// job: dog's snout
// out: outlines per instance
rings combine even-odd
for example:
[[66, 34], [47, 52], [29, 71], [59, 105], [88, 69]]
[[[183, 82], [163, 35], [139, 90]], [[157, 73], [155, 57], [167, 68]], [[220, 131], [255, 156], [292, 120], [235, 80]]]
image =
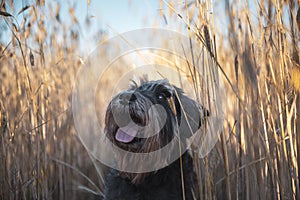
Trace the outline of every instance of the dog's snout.
[[128, 105], [130, 101], [131, 102], [132, 102], [136, 100], [136, 97], [134, 93], [133, 92], [129, 92], [128, 91], [121, 93], [119, 96], [119, 100], [120, 104], [124, 105]]

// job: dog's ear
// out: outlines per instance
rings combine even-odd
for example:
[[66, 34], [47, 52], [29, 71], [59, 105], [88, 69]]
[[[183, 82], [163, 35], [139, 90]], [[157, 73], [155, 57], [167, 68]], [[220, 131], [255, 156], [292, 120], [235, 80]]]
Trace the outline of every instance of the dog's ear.
[[207, 110], [197, 102], [195, 101], [183, 94], [183, 91], [179, 88], [175, 88], [175, 92], [174, 99], [177, 116], [179, 127], [180, 134], [187, 138], [191, 136], [203, 125], [204, 125], [205, 121], [209, 115], [209, 111]]

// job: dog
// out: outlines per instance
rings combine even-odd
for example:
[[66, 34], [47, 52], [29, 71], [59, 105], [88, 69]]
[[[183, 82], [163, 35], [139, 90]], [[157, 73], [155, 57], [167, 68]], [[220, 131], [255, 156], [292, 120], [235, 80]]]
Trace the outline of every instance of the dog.
[[[105, 178], [104, 200], [180, 200], [185, 199], [187, 200], [200, 199], [198, 189], [199, 187], [197, 177], [193, 167], [193, 161], [192, 157], [188, 151], [183, 152], [187, 146], [186, 140], [192, 136], [205, 122], [208, 112], [195, 101], [185, 95], [182, 89], [171, 85], [167, 79], [151, 81], [141, 79], [139, 84], [134, 83], [126, 90], [121, 92], [112, 98], [107, 108], [105, 119], [105, 134], [112, 144], [123, 150], [123, 152], [134, 153], [148, 153], [159, 152], [161, 148], [165, 147], [173, 141], [173, 145], [168, 146], [170, 155], [174, 152], [181, 153], [177, 158], [173, 160], [165, 154], [157, 154], [151, 160], [150, 165], [165, 166], [153, 171], [144, 171], [134, 172], [112, 169], [110, 169]], [[144, 162], [140, 160], [135, 160], [114, 151], [119, 166], [134, 166], [138, 169], [144, 167]], [[152, 109], [155, 104], [156, 108]]]

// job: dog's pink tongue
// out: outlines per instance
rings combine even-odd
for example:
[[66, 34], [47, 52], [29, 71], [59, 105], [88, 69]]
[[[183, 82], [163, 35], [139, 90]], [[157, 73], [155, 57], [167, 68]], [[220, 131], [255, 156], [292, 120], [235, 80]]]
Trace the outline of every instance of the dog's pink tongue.
[[137, 128], [129, 125], [128, 126], [119, 128], [117, 131], [116, 136], [115, 134], [115, 139], [120, 142], [127, 143], [131, 142], [134, 139], [138, 132]]

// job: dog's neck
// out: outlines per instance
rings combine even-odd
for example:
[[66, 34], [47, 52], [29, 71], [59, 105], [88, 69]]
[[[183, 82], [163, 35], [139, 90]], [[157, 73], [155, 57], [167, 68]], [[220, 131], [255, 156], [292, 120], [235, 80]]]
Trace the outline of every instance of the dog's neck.
[[[187, 152], [185, 152], [182, 156], [169, 165], [163, 168], [153, 172], [143, 173], [132, 173], [122, 172], [118, 171], [117, 173], [125, 180], [129, 182], [130, 182], [138, 187], [143, 187], [143, 185], [148, 185], [153, 183], [157, 184], [157, 182], [160, 182], [169, 181], [170, 178], [174, 177], [174, 173], [181, 175], [180, 174], [182, 171], [180, 166], [186, 164], [193, 165], [191, 155]], [[183, 171], [185, 170], [184, 168]]]

